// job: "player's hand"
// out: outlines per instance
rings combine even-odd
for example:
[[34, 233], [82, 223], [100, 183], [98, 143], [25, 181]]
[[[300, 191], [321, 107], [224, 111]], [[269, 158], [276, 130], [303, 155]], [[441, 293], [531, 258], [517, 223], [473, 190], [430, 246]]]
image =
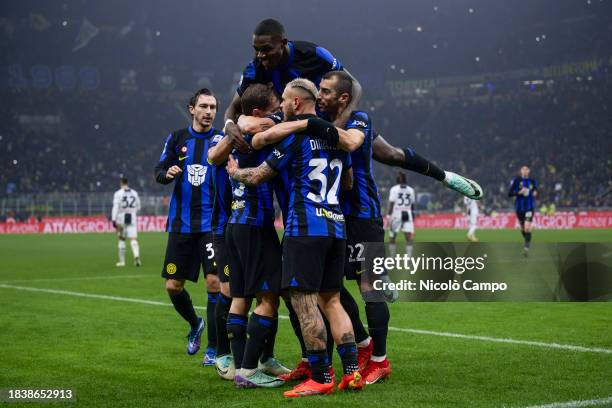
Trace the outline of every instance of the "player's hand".
[[117, 229], [117, 225], [116, 221], [112, 221], [113, 228]]
[[172, 180], [173, 179], [179, 174], [182, 173], [182, 169], [178, 166], [176, 165], [174, 165], [168, 169], [166, 175], [166, 179]]
[[226, 167], [226, 169], [230, 177], [233, 177], [236, 172], [238, 169], [238, 164], [234, 157], [231, 155], [229, 155]]
[[238, 118], [237, 123], [236, 123], [240, 130], [242, 132], [245, 128], [247, 124], [247, 120], [248, 120], [246, 115], [242, 115], [242, 113]]
[[234, 123], [227, 123], [225, 128], [225, 132], [233, 146], [239, 153], [246, 154], [250, 151], [250, 146], [245, 140], [242, 134], [241, 134], [239, 126]]

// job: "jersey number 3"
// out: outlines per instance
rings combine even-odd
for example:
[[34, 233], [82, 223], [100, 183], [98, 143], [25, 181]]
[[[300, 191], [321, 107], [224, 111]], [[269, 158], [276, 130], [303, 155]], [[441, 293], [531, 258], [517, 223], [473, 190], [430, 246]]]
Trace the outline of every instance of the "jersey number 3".
[[330, 189], [327, 191], [327, 186], [328, 182], [326, 174], [324, 172], [328, 166], [328, 162], [326, 158], [314, 158], [309, 161], [309, 166], [314, 167], [314, 168], [308, 175], [309, 180], [318, 180], [321, 185], [318, 193], [308, 192], [307, 198], [317, 203], [322, 203], [325, 199], [329, 205], [338, 205], [338, 190], [342, 169], [342, 161], [336, 158], [329, 162], [329, 167], [333, 175], [334, 170], [338, 169], [337, 173]]

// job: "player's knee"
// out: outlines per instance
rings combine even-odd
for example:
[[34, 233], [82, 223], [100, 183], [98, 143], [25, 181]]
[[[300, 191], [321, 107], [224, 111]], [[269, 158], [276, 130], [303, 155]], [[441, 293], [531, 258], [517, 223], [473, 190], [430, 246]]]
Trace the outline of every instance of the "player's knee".
[[219, 292], [220, 290], [220, 282], [218, 276], [215, 274], [210, 273], [206, 275], [206, 279], [207, 291], [210, 292]]
[[170, 296], [176, 295], [177, 294], [181, 292], [184, 288], [184, 281], [171, 279], [167, 279], [165, 284], [166, 290]]
[[271, 294], [265, 294], [260, 297], [260, 300], [255, 310], [257, 314], [265, 316], [273, 316], [277, 313], [279, 305], [279, 297]]
[[247, 314], [250, 307], [251, 299], [243, 298], [239, 298], [233, 297], [229, 312], [234, 314], [245, 315]]
[[341, 307], [340, 296], [339, 292], [334, 292], [332, 293], [324, 293], [319, 295], [318, 303], [321, 308], [325, 313], [327, 315], [329, 311], [332, 311], [339, 307]]

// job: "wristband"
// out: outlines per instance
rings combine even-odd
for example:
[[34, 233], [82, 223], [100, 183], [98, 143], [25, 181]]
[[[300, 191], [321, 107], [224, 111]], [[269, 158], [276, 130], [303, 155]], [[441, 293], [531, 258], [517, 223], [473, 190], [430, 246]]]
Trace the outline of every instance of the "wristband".
[[317, 136], [324, 136], [327, 141], [331, 147], [336, 147], [339, 141], [339, 135], [337, 129], [330, 123], [324, 120], [314, 117], [316, 118], [309, 118], [307, 123], [307, 130], [308, 132]]

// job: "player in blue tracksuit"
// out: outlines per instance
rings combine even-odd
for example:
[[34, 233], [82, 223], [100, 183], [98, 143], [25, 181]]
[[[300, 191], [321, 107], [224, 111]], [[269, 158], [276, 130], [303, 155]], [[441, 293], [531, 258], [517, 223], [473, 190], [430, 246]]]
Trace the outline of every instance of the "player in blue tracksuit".
[[530, 173], [530, 168], [525, 165], [520, 168], [520, 177], [514, 177], [511, 182], [508, 195], [515, 198], [515, 211], [521, 227], [521, 232], [524, 239], [524, 255], [527, 257], [532, 236], [532, 224], [535, 207], [535, 198], [537, 195], [537, 184], [535, 180], [529, 177]]

